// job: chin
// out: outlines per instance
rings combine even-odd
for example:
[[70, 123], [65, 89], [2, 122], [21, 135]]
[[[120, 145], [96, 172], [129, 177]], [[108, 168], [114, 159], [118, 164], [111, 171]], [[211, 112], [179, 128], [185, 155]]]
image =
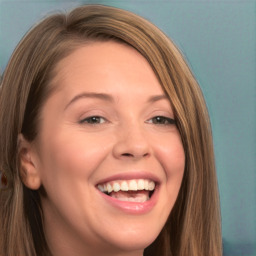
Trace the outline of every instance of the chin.
[[122, 230], [122, 231], [115, 234], [110, 238], [109, 236], [108, 239], [113, 240], [108, 244], [112, 244], [112, 248], [114, 247], [122, 251], [132, 252], [133, 251], [142, 251], [146, 248], [153, 243], [158, 236], [161, 231], [161, 230], [158, 229], [154, 231], [154, 229], [149, 230], [145, 229], [143, 230], [127, 230], [129, 231]]

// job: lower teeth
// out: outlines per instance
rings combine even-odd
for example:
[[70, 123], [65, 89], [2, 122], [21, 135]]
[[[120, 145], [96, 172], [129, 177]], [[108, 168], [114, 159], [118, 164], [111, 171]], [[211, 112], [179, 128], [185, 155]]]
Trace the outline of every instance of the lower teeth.
[[137, 202], [141, 202], [141, 203], [149, 200], [152, 193], [149, 193], [149, 191], [142, 190], [144, 191], [133, 191], [125, 192], [121, 191], [117, 192], [112, 192], [109, 194], [107, 195], [111, 196], [111, 197], [121, 201]]
[[145, 198], [147, 197], [143, 198], [139, 197], [140, 198], [131, 197], [123, 198], [119, 198], [112, 196], [111, 197], [119, 200], [122, 201], [137, 202], [144, 202], [150, 199], [148, 198], [150, 197]]

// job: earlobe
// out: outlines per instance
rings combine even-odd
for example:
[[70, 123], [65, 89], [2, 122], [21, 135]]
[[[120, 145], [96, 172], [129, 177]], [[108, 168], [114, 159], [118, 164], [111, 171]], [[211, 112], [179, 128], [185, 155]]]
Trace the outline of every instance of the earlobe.
[[41, 186], [41, 183], [40, 172], [37, 165], [36, 153], [31, 143], [26, 140], [22, 134], [19, 134], [18, 139], [18, 153], [20, 166], [19, 164], [19, 170], [20, 176], [24, 185], [31, 189], [36, 190]]

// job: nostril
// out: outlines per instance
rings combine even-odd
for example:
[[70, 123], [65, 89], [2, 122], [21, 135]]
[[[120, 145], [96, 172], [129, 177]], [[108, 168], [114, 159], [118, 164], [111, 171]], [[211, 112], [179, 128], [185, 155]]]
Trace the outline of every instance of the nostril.
[[[136, 154], [127, 153], [123, 153], [122, 156], [129, 157], [136, 157]], [[144, 157], [145, 157], [149, 155], [150, 154], [146, 153], [141, 156]]]
[[123, 153], [122, 156], [133, 157], [133, 155], [129, 153]]

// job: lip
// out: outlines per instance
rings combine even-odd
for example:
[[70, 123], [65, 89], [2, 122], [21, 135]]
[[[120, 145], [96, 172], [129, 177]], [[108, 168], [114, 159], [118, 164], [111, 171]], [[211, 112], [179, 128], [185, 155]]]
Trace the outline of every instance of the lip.
[[125, 213], [131, 214], [135, 214], [139, 215], [140, 214], [144, 214], [149, 212], [153, 209], [156, 204], [158, 200], [159, 194], [159, 184], [156, 184], [156, 186], [154, 192], [148, 201], [142, 202], [137, 202], [121, 201], [115, 198], [113, 198], [110, 196], [109, 196], [97, 189], [97, 190], [106, 202], [115, 208], [116, 208], [124, 212]]
[[[96, 188], [101, 197], [103, 198], [105, 202], [113, 207], [122, 211], [125, 213], [132, 214], [144, 214], [149, 212], [153, 209], [156, 204], [158, 200], [159, 194], [160, 181], [158, 177], [157, 177], [153, 174], [146, 172], [137, 172], [139, 171], [132, 173], [119, 173], [108, 177], [98, 181], [96, 185]], [[98, 184], [101, 184], [117, 180], [131, 180], [133, 179], [148, 179], [154, 181], [156, 185], [154, 192], [150, 198], [150, 199], [144, 202], [137, 202], [121, 201], [117, 199], [107, 195], [99, 190], [97, 187]]]

